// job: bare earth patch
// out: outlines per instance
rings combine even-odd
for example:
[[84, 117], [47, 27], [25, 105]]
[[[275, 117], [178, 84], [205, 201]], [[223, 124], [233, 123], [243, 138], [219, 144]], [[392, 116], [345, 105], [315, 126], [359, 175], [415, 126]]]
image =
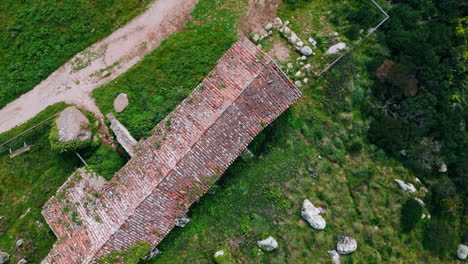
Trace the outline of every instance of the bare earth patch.
[[269, 55], [278, 60], [278, 61], [283, 63], [288, 61], [290, 56], [290, 49], [288, 45], [282, 41], [280, 41], [276, 40], [274, 44], [272, 49], [268, 52]]
[[90, 94], [96, 88], [114, 79], [129, 69], [151, 51], [158, 47], [163, 40], [173, 33], [183, 28], [198, 0], [157, 0], [149, 6], [147, 11], [110, 35], [74, 57], [30, 91], [23, 95], [0, 110], [0, 133], [6, 131], [27, 121], [49, 106], [62, 101], [72, 104], [92, 112], [102, 119], [103, 117]]
[[276, 9], [279, 4], [282, 0], [249, 0], [249, 7], [246, 15], [240, 19], [240, 32], [247, 36], [253, 32], [260, 32], [265, 31], [264, 27], [268, 22], [272, 22], [276, 13]]

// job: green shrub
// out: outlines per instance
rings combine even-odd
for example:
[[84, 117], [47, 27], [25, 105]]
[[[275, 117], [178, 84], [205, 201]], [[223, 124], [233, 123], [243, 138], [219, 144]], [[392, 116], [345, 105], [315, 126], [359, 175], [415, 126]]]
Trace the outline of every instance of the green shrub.
[[455, 249], [455, 234], [446, 221], [437, 220], [429, 223], [425, 228], [423, 238], [423, 244], [424, 248], [429, 250], [441, 256], [448, 251]]
[[87, 163], [89, 164], [88, 168], [91, 169], [101, 176], [109, 180], [113, 177], [114, 173], [118, 171], [125, 164], [126, 160], [122, 157], [110, 147], [105, 145], [101, 145], [91, 157], [87, 159]]
[[151, 245], [147, 242], [141, 241], [123, 251], [119, 252], [112, 252], [98, 260], [98, 264], [111, 264], [116, 263], [129, 264], [133, 264], [137, 263], [141, 258], [151, 250]]
[[346, 145], [346, 151], [351, 154], [359, 154], [361, 152], [362, 148], [362, 146], [361, 142], [357, 141], [353, 141], [347, 144]]
[[404, 232], [408, 232], [412, 230], [417, 224], [420, 221], [423, 210], [422, 206], [413, 198], [409, 198], [403, 206], [402, 205], [401, 211], [401, 215], [400, 220], [402, 228]]

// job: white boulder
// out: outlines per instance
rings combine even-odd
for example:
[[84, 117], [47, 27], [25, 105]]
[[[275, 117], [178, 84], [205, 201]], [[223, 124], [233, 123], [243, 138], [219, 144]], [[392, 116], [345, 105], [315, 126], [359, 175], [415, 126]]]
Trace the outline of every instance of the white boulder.
[[457, 253], [457, 257], [461, 260], [465, 260], [467, 258], [468, 254], [468, 246], [461, 244], [458, 246]]
[[308, 81], [308, 78], [304, 78], [303, 81], [305, 83], [309, 82]]
[[326, 52], [326, 54], [333, 54], [338, 52], [346, 48], [346, 43], [344, 42], [340, 42], [330, 47]]
[[19, 264], [28, 264], [29, 262], [25, 259], [24, 258], [20, 260], [16, 263]]
[[304, 45], [305, 44], [301, 41], [299, 41], [295, 44], [299, 47], [303, 47]]
[[407, 184], [401, 180], [397, 179], [395, 179], [395, 183], [396, 181], [401, 190], [405, 191], [409, 193], [413, 193], [416, 192], [416, 189], [413, 184], [409, 183]]
[[357, 249], [357, 241], [353, 238], [345, 236], [337, 243], [337, 245], [336, 249], [338, 253], [342, 255], [349, 254], [353, 252]]
[[290, 34], [291, 36], [292, 31], [291, 33], [291, 30], [286, 26], [282, 28], [281, 31], [287, 38]]
[[340, 264], [340, 256], [336, 250], [330, 250], [332, 251], [328, 251], [328, 253], [330, 256], [333, 264]]
[[291, 33], [289, 37], [290, 42], [294, 45], [296, 45], [296, 43], [300, 40], [297, 35], [296, 33], [291, 31]]
[[115, 98], [114, 103], [114, 110], [118, 113], [119, 113], [123, 112], [126, 108], [128, 106], [129, 102], [127, 94], [123, 93], [121, 93]]
[[260, 40], [261, 36], [259, 34], [255, 34], [252, 39], [254, 42], [258, 42]]
[[276, 27], [279, 27], [283, 25], [283, 23], [281, 19], [277, 17], [276, 17], [273, 22]]
[[271, 23], [267, 23], [265, 27], [266, 32], [267, 31], [269, 31], [273, 28], [273, 24]]
[[1, 252], [0, 250], [0, 264], [4, 264], [8, 262], [10, 258], [10, 255], [4, 252]]
[[326, 225], [326, 222], [324, 218], [320, 215], [321, 211], [320, 209], [316, 207], [307, 199], [305, 199], [302, 204], [301, 212], [301, 216], [308, 222], [311, 227], [317, 230], [321, 230], [325, 229]]
[[64, 142], [75, 140], [90, 140], [91, 138], [90, 123], [86, 116], [74, 106], [70, 106], [63, 110], [60, 114], [56, 121], [58, 132], [58, 140]]
[[278, 245], [277, 241], [271, 236], [264, 240], [258, 241], [257, 240], [257, 245], [261, 248], [267, 251], [271, 251], [277, 248], [278, 246]]
[[287, 66], [288, 68], [292, 69], [293, 68], [293, 64], [292, 63], [288, 63]]
[[439, 170], [438, 171], [442, 173], [447, 172], [447, 168], [448, 169], [446, 164], [443, 162], [441, 162], [439, 166]]
[[314, 48], [317, 44], [317, 41], [312, 38], [309, 38], [308, 40], [310, 44], [314, 46]]
[[297, 81], [293, 84], [297, 87], [302, 87], [302, 83], [299, 81]]
[[414, 197], [414, 198], [420, 205], [424, 207], [425, 205], [424, 201], [417, 197]]
[[308, 46], [305, 46], [301, 48], [300, 51], [303, 55], [308, 56], [312, 55], [313, 53], [312, 49]]
[[300, 77], [302, 74], [301, 70], [300, 72], [299, 70], [295, 75], [295, 77]]

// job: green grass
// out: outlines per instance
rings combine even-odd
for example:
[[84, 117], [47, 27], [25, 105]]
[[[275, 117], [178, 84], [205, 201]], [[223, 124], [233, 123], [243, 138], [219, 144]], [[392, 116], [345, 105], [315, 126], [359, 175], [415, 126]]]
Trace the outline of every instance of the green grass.
[[80, 0], [55, 1], [37, 0], [18, 1], [14, 0], [3, 0], [0, 9], [0, 108], [31, 89], [76, 54], [105, 36], [124, 24], [139, 13], [146, 7], [150, 0], [108, 0], [102, 1]]
[[152, 128], [170, 112], [197, 86], [215, 65], [217, 61], [236, 40], [236, 31], [234, 26], [239, 13], [239, 6], [244, 1], [227, 1], [201, 0], [192, 13], [193, 19], [186, 25], [185, 30], [174, 34], [162, 42], [161, 46], [146, 56], [142, 61], [115, 80], [93, 91], [93, 95], [102, 112], [106, 114], [113, 111], [113, 100], [120, 93], [127, 93], [130, 103], [127, 109], [122, 113], [116, 114], [117, 119], [125, 125], [133, 136], [137, 139], [149, 136]]
[[[15, 263], [22, 258], [26, 258], [32, 263], [39, 263], [47, 254], [56, 239], [41, 214], [42, 206], [70, 176], [77, 168], [83, 165], [73, 152], [60, 154], [52, 150], [49, 140], [49, 134], [54, 123], [52, 119], [30, 132], [14, 140], [5, 147], [0, 147], [0, 216], [4, 216], [0, 221], [0, 251], [8, 252], [12, 257], [11, 263]], [[89, 164], [91, 168], [109, 179], [126, 161], [108, 147], [103, 146], [96, 149], [100, 142], [93, 142], [94, 147], [79, 151]], [[62, 110], [68, 105], [60, 103], [48, 108], [24, 124], [0, 135], [0, 144], [5, 141]], [[23, 146], [23, 141], [32, 146], [30, 151], [13, 158], [9, 158], [9, 148], [15, 150]], [[26, 246], [21, 250], [16, 249], [16, 242], [19, 238], [26, 240]], [[107, 156], [106, 161], [102, 161], [102, 156]]]

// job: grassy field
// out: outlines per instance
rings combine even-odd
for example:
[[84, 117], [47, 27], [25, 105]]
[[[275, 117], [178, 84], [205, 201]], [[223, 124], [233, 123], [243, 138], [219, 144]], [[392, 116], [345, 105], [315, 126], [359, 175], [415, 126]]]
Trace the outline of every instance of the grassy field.
[[117, 0], [95, 1], [86, 0], [48, 1], [44, 0], [36, 1], [27, 1], [5, 0], [0, 4], [0, 108], [31, 89], [76, 54], [105, 36], [124, 24], [139, 13], [146, 7], [150, 0]]
[[[41, 215], [42, 206], [77, 168], [83, 166], [80, 160], [72, 153], [59, 154], [50, 149], [49, 134], [54, 119], [51, 119], [30, 132], [16, 139], [5, 147], [0, 147], [0, 217], [0, 251], [7, 252], [12, 255], [11, 264], [22, 258], [26, 258], [32, 263], [39, 263], [48, 252], [56, 239]], [[124, 164], [125, 160], [121, 158], [110, 147], [94, 145], [96, 146], [80, 151], [92, 168], [108, 178]], [[65, 108], [68, 105], [61, 103], [49, 107], [35, 117], [24, 124], [0, 135], [1, 143], [42, 121]], [[9, 157], [9, 148], [15, 150], [23, 146], [23, 141], [32, 146], [30, 151], [13, 158]], [[25, 239], [26, 245], [20, 250], [16, 248], [16, 241], [20, 239]], [[105, 156], [105, 162], [101, 156]]]

